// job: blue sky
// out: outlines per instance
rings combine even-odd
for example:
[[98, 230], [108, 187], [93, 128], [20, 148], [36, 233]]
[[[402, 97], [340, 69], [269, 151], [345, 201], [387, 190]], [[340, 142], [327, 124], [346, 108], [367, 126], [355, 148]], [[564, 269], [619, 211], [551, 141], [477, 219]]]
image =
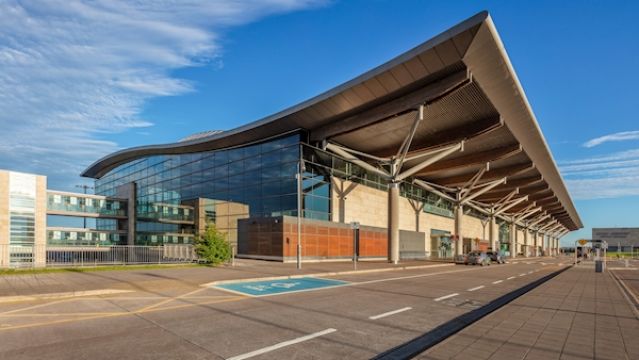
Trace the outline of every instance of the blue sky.
[[49, 188], [73, 190], [73, 185], [84, 182], [77, 174], [96, 159], [120, 148], [174, 141], [195, 132], [214, 129], [227, 130], [268, 115], [313, 96], [358, 75], [415, 46], [481, 10], [488, 10], [491, 14], [586, 227], [563, 238], [566, 244], [579, 237], [590, 237], [590, 227], [639, 226], [639, 119], [635, 109], [639, 102], [639, 76], [635, 68], [639, 61], [639, 2], [629, 1], [484, 1], [295, 1], [291, 0], [179, 2], [153, 1], [7, 1], [0, 6], [0, 168], [49, 175]]

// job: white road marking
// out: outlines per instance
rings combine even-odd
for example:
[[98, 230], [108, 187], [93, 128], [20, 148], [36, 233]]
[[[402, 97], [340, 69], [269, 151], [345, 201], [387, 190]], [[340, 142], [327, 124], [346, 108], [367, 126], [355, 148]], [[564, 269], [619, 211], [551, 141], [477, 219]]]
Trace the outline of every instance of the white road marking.
[[413, 308], [411, 307], [407, 307], [388, 312], [373, 316], [370, 316], [369, 319], [374, 320], [378, 319], [392, 315], [406, 311], [410, 310]]
[[485, 287], [486, 286], [483, 285], [479, 286], [466, 290], [470, 292], [475, 291], [481, 289]]
[[526, 275], [526, 273], [521, 273], [523, 274], [519, 274], [519, 277], [522, 277]]
[[495, 281], [491, 284], [498, 284], [504, 281], [502, 280], [498, 280], [496, 281]]
[[296, 344], [302, 342], [337, 331], [336, 329], [330, 328], [325, 330], [304, 336], [294, 339], [283, 342], [270, 346], [247, 353], [229, 358], [226, 360], [241, 360], [246, 359], [273, 351], [287, 346]]
[[434, 299], [434, 301], [438, 302], [439, 301], [454, 297], [459, 295], [458, 293], [455, 293], [447, 295]]
[[528, 274], [532, 274], [533, 272], [534, 271], [529, 271]]
[[512, 277], [508, 277], [507, 280], [515, 279], [517, 277], [514, 276], [510, 276]]

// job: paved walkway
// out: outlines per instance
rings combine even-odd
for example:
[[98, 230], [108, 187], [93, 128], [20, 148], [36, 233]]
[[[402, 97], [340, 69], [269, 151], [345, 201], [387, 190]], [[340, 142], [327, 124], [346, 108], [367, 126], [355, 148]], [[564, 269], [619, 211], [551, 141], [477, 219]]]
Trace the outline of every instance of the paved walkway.
[[595, 273], [593, 267], [585, 266], [569, 269], [551, 280], [465, 329], [419, 356], [423, 359], [527, 359], [639, 359], [639, 321], [613, 278], [607, 273]]
[[[0, 276], [0, 297], [93, 290], [111, 288], [140, 290], [139, 287], [157, 288], [158, 286], [193, 287], [198, 287], [202, 284], [217, 281], [275, 277], [337, 272], [346, 272], [353, 271], [353, 262], [332, 262], [304, 263], [301, 270], [297, 270], [295, 263], [286, 263], [241, 259], [235, 261], [235, 266], [222, 266], [213, 268], [204, 266], [186, 267], [168, 267], [160, 269], [135, 269], [114, 271], [77, 272], [72, 270], [60, 272], [11, 275]], [[407, 261], [395, 266], [385, 261], [362, 261], [357, 264], [358, 271], [385, 271], [409, 267], [444, 266], [454, 266], [450, 263], [429, 261]]]

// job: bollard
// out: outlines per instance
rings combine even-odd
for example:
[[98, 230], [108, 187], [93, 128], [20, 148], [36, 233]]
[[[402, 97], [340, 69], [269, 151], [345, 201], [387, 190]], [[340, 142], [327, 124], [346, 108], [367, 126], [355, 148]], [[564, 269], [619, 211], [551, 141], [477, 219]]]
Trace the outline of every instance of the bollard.
[[234, 245], [232, 246], [231, 259], [231, 266], [235, 266], [235, 262], [236, 246]]
[[359, 222], [353, 222], [352, 221], [351, 226], [353, 230], [353, 260], [354, 270], [357, 270], [357, 265], [359, 253], [359, 226], [360, 228]]

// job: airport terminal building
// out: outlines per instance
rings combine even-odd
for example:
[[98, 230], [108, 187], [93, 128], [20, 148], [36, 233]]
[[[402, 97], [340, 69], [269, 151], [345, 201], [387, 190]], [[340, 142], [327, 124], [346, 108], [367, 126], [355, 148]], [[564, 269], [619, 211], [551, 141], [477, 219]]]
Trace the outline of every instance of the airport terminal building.
[[[489, 14], [480, 13], [392, 60], [318, 96], [263, 119], [232, 130], [201, 133], [171, 144], [144, 146], [119, 151], [96, 161], [81, 174], [95, 180], [95, 195], [77, 197], [90, 204], [98, 225], [88, 242], [99, 243], [104, 238], [113, 243], [136, 245], [188, 244], [212, 222], [237, 246], [238, 256], [282, 261], [344, 259], [353, 256], [353, 222], [359, 223], [361, 258], [386, 258], [393, 262], [411, 258], [445, 259], [473, 250], [500, 249], [514, 256], [539, 256], [557, 253], [560, 237], [583, 226]], [[49, 191], [47, 212], [68, 212], [73, 194]], [[48, 241], [68, 241], [66, 233], [53, 234], [48, 228]]]

